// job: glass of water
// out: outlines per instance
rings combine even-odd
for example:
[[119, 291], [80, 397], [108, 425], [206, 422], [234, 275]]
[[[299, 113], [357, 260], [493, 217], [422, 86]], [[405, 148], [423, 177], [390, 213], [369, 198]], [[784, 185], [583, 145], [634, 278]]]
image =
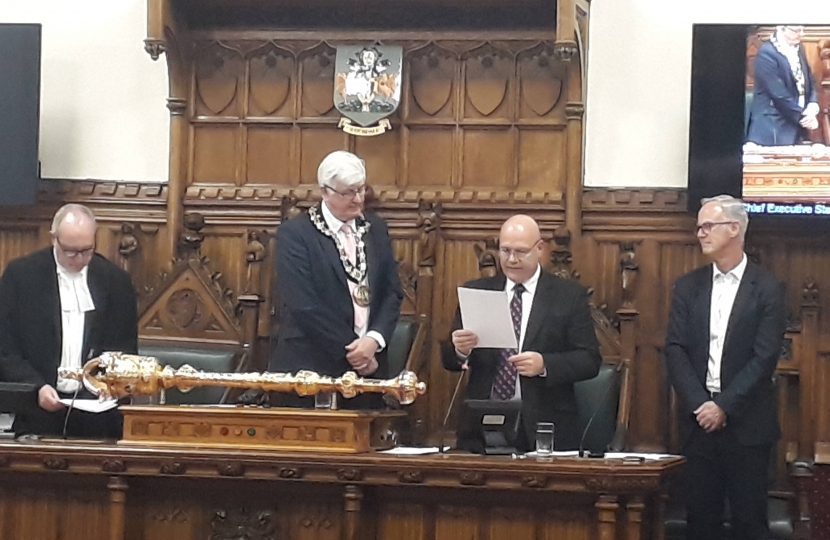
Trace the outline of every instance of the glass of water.
[[315, 395], [315, 408], [320, 409], [337, 410], [337, 398], [335, 392], [320, 392]]
[[554, 446], [554, 432], [555, 428], [553, 423], [549, 422], [538, 422], [536, 428], [536, 451], [538, 456], [547, 456], [552, 455]]

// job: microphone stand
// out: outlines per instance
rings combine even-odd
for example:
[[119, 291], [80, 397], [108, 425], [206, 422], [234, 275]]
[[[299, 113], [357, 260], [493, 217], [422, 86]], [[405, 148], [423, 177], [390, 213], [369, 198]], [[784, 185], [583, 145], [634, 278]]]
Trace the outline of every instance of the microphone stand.
[[65, 416], [62, 433], [62, 438], [65, 439], [67, 438], [67, 432], [69, 417], [74, 408], [75, 403], [83, 381], [79, 381], [74, 392]]
[[469, 356], [461, 366], [461, 372], [459, 376], [441, 427], [439, 445], [439, 453], [445, 453], [445, 448], [444, 444], [445, 438], [445, 428], [452, 410], [462, 382], [465, 375], [468, 369]]

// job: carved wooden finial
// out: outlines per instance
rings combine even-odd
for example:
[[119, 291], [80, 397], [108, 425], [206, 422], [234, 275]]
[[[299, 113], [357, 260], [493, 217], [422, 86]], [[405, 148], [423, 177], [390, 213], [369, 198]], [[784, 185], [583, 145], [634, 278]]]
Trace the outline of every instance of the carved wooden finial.
[[821, 60], [822, 70], [822, 80], [828, 80], [830, 77], [830, 39], [823, 39], [818, 42], [819, 52], [819, 56]]
[[481, 277], [492, 277], [496, 275], [500, 272], [500, 264], [498, 254], [498, 239], [492, 238], [484, 241], [484, 243], [477, 243], [473, 245], [478, 261], [479, 272]]
[[144, 40], [144, 49], [150, 56], [153, 61], [157, 61], [163, 53], [167, 51], [166, 45], [163, 41], [155, 39], [148, 39], [150, 38]]
[[812, 277], [808, 277], [805, 281], [802, 290], [802, 307], [818, 307], [819, 303], [819, 293], [818, 286], [815, 279]]
[[550, 253], [551, 273], [565, 279], [579, 279], [579, 274], [572, 269], [573, 254], [570, 247], [571, 239], [571, 234], [566, 225], [562, 224], [554, 231]]
[[398, 265], [398, 276], [406, 299], [414, 308], [417, 304], [417, 297], [416, 295], [418, 274], [417, 273], [410, 262], [406, 261], [401, 261]]
[[620, 244], [620, 257], [619, 262], [622, 279], [622, 307], [626, 309], [633, 309], [636, 295], [637, 286], [639, 271], [639, 267], [636, 261], [636, 255], [633, 243], [628, 242]]
[[120, 226], [121, 236], [118, 245], [118, 251], [123, 258], [122, 267], [127, 273], [131, 273], [131, 267], [130, 260], [133, 254], [139, 249], [140, 245], [139, 241], [136, 235], [136, 228], [134, 224], [129, 222], [125, 222]]
[[280, 222], [283, 223], [301, 213], [301, 210], [298, 206], [298, 200], [296, 197], [286, 196], [288, 195], [282, 197], [280, 206], [281, 210], [280, 217]]
[[753, 241], [755, 237], [749, 237], [745, 244], [745, 252], [747, 255], [748, 260], [758, 265], [763, 265], [763, 261], [766, 259], [765, 252], [764, 248]]
[[264, 261], [267, 253], [267, 249], [264, 242], [267, 242], [267, 232], [263, 230], [249, 230], [247, 234], [246, 259], [247, 269], [244, 293], [249, 294], [260, 294], [262, 261]]
[[554, 44], [554, 53], [561, 62], [571, 62], [573, 59], [578, 57], [578, 51], [577, 42], [570, 40], [563, 41], [559, 41]]
[[180, 234], [180, 248], [186, 253], [198, 253], [205, 236], [201, 233], [201, 229], [206, 225], [203, 214], [193, 212], [185, 214], [184, 221], [185, 231]]
[[126, 222], [121, 225], [121, 237], [118, 248], [119, 253], [127, 260], [139, 247], [139, 242], [135, 234], [135, 225], [129, 222]]
[[440, 233], [442, 205], [441, 202], [433, 203], [423, 200], [419, 201], [418, 211], [419, 215], [416, 225], [420, 230], [420, 234], [419, 243], [420, 251], [418, 267], [434, 267], [436, 263], [435, 258], [435, 252]]

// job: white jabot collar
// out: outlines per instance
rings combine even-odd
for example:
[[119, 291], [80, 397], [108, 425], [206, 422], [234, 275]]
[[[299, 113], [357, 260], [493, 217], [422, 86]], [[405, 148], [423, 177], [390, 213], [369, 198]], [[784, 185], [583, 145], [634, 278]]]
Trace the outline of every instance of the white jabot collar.
[[62, 266], [58, 260], [56, 252], [53, 247], [53, 255], [55, 259], [57, 270], [61, 311], [75, 311], [84, 313], [89, 311], [93, 311], [95, 308], [88, 286], [88, 265], [78, 272], [71, 272]]

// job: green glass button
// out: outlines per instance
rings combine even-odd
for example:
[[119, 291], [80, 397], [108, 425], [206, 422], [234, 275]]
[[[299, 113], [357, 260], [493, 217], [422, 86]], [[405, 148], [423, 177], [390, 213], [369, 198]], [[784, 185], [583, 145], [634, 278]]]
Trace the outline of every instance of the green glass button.
[[256, 429], [252, 428], [250, 428], [247, 430], [247, 434], [250, 436], [254, 436], [256, 433]]

